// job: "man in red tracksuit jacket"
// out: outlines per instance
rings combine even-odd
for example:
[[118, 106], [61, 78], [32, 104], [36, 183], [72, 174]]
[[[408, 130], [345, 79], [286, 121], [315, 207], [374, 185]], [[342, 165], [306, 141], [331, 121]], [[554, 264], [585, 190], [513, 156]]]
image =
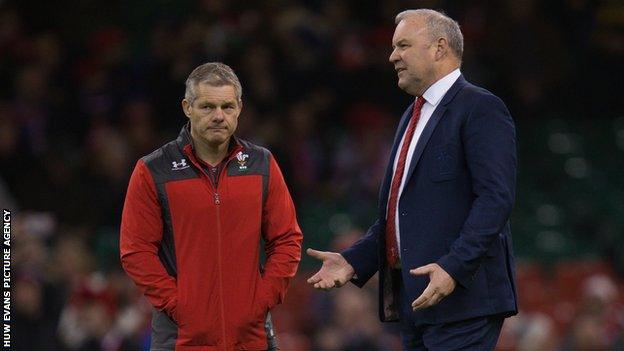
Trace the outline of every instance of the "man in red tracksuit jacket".
[[[296, 219], [295, 208], [278, 165], [269, 151], [234, 136], [242, 106], [240, 81], [230, 67], [221, 63], [207, 63], [196, 68], [188, 77], [182, 108], [190, 122], [182, 128], [179, 137], [139, 160], [130, 179], [122, 217], [120, 240], [121, 261], [125, 270], [153, 306], [151, 351], [173, 350], [184, 351], [276, 350], [277, 346], [269, 312], [271, 308], [283, 301], [289, 281], [295, 274], [301, 255], [302, 234]], [[261, 237], [264, 242], [266, 261], [262, 269], [260, 263]]]

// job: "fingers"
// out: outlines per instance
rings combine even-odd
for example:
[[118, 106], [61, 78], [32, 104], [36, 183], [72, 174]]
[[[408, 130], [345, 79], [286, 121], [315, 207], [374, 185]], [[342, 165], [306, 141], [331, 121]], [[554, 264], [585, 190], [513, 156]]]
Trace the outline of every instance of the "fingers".
[[343, 282], [339, 279], [333, 280], [329, 279], [325, 279], [318, 273], [308, 279], [307, 282], [312, 285], [316, 289], [328, 291], [334, 288], [339, 288], [346, 284], [346, 282]]
[[[323, 252], [309, 248], [306, 251], [307, 254], [312, 257], [321, 260], [323, 260]], [[315, 284], [321, 281], [322, 279], [321, 274], [321, 270], [307, 280], [308, 284]]]
[[339, 288], [345, 285], [348, 281], [348, 279], [336, 278], [332, 280], [331, 278], [327, 277], [323, 277], [323, 273], [319, 272], [318, 273], [307, 279], [307, 283], [312, 284], [315, 288], [324, 290], [328, 290], [334, 288]]
[[431, 307], [437, 305], [443, 298], [441, 294], [437, 293], [431, 297], [431, 298], [421, 305], [414, 308], [412, 309], [415, 311]]
[[428, 275], [430, 279], [429, 283], [421, 295], [411, 304], [414, 311], [430, 307], [439, 303], [440, 301], [453, 292], [456, 284], [452, 277], [445, 272], [438, 264], [434, 263], [410, 270], [410, 274], [417, 276]]
[[433, 264], [427, 264], [429, 265], [422, 266], [415, 269], [410, 270], [410, 274], [417, 276], [423, 275], [427, 275], [434, 272], [437, 265]]
[[[442, 295], [438, 293], [434, 293], [433, 295], [422, 298], [422, 295], [416, 300], [412, 303], [413, 312], [414, 311], [425, 309], [436, 305], [443, 299]], [[420, 298], [420, 302], [416, 302], [419, 300]]]
[[413, 301], [412, 306], [413, 310], [424, 308], [424, 307], [433, 297], [435, 293], [435, 289], [429, 284], [425, 289], [421, 295], [415, 300]]
[[326, 257], [327, 256], [325, 252], [320, 251], [312, 249], [313, 248], [308, 248], [306, 251], [306, 253], [310, 256], [319, 260], [324, 260]]
[[321, 269], [311, 277], [307, 279], [308, 283], [313, 285], [314, 288], [328, 291], [335, 287], [340, 287], [346, 284], [350, 280], [354, 273], [353, 267], [348, 264], [341, 255], [337, 253], [320, 251], [309, 248], [305, 251], [308, 255], [323, 262]]
[[335, 283], [333, 281], [323, 280], [322, 280], [317, 283], [314, 284], [314, 288], [326, 291], [328, 291], [335, 287]]
[[415, 311], [433, 306], [439, 303], [446, 295], [442, 293], [438, 287], [436, 287], [430, 283], [419, 297], [412, 303], [412, 307], [414, 311]]
[[318, 273], [307, 279], [307, 283], [311, 284], [315, 284], [322, 280], [322, 279]]
[[337, 281], [333, 281], [330, 279], [324, 278], [322, 272], [320, 271], [314, 275], [308, 279], [307, 278], [307, 283], [312, 284], [315, 289], [325, 290], [326, 291], [330, 290], [335, 287], [341, 287], [342, 285]]
[[313, 275], [315, 276], [310, 277], [307, 281], [308, 283], [313, 285], [314, 288], [327, 291], [331, 290], [333, 288], [339, 288], [346, 284], [346, 282], [342, 282], [341, 280], [337, 279], [336, 280], [324, 279], [318, 274]]

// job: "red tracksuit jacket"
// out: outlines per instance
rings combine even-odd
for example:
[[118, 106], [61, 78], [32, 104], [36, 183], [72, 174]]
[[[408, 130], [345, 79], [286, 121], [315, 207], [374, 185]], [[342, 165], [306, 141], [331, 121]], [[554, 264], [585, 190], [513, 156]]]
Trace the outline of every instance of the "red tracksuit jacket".
[[[225, 350], [266, 350], [275, 346], [274, 334], [268, 311], [283, 300], [289, 281], [295, 274], [301, 255], [302, 234], [296, 219], [295, 208], [278, 165], [268, 150], [237, 138], [235, 147], [226, 160], [216, 187], [204, 171], [193, 152], [188, 126], [184, 126], [178, 138], [139, 160], [130, 179], [122, 217], [120, 240], [121, 261], [124, 269], [155, 308], [152, 321], [152, 350], [200, 351]], [[264, 241], [266, 257], [264, 269], [260, 269], [260, 253], [261, 237]]]

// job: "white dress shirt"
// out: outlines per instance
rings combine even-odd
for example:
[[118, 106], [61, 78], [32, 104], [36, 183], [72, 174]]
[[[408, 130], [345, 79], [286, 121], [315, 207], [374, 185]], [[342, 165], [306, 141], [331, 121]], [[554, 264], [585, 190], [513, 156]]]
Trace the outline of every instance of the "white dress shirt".
[[[395, 216], [396, 232], [395, 230], [398, 247], [400, 248], [400, 213], [398, 208], [398, 204], [404, 187], [410, 166], [415, 149], [419, 139], [423, 131], [429, 120], [439, 103], [450, 88], [461, 75], [460, 69], [458, 68], [442, 78], [429, 87], [422, 95], [425, 100], [425, 102], [421, 110], [421, 114], [412, 139], [410, 142], [406, 160], [405, 168], [398, 192], [397, 210]], [[405, 131], [398, 147], [393, 164], [393, 177], [397, 167], [398, 159], [402, 146], [405, 141]], [[398, 252], [400, 257], [401, 250]]]

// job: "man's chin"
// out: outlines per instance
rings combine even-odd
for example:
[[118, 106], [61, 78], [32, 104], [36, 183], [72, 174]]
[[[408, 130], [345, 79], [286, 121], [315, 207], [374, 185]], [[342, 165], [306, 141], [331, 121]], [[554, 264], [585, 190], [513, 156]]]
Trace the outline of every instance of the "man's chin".
[[418, 96], [420, 93], [419, 89], [420, 89], [419, 85], [416, 81], [399, 80], [397, 84], [399, 88], [409, 94], [414, 96]]
[[226, 138], [213, 138], [215, 137], [207, 139], [207, 143], [212, 146], [219, 146], [227, 142], [229, 140]]
[[409, 84], [406, 82], [399, 79], [397, 84], [400, 89], [404, 91], [408, 92], [408, 90]]
[[202, 139], [205, 144], [206, 145], [214, 148], [217, 147], [221, 146], [223, 144], [228, 142], [230, 138], [225, 136], [227, 135], [219, 135], [211, 134], [209, 135], [204, 135]]

